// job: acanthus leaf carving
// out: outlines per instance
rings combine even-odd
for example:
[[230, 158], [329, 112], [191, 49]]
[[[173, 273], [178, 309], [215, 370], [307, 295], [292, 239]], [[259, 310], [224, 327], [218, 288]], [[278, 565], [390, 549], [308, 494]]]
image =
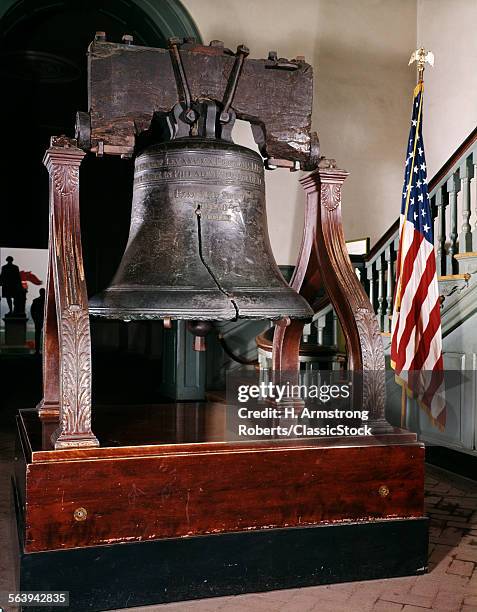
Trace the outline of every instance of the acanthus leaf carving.
[[340, 205], [341, 201], [341, 185], [336, 183], [327, 183], [321, 182], [321, 189], [320, 193], [321, 197], [321, 202], [327, 210], [331, 211], [335, 209]]
[[377, 320], [375, 314], [368, 308], [360, 307], [355, 311], [354, 315], [360, 341], [362, 357], [363, 377], [363, 408], [368, 409], [373, 416], [380, 418], [384, 416], [386, 392], [385, 371], [385, 360], [382, 340]]
[[62, 411], [63, 431], [69, 433], [87, 433], [91, 431], [91, 357], [89, 323], [89, 313], [77, 305], [71, 305], [62, 313], [61, 322], [62, 358]]
[[55, 190], [60, 196], [68, 196], [74, 194], [78, 187], [79, 169], [77, 166], [69, 164], [64, 164], [60, 165], [55, 165], [53, 169], [53, 182]]

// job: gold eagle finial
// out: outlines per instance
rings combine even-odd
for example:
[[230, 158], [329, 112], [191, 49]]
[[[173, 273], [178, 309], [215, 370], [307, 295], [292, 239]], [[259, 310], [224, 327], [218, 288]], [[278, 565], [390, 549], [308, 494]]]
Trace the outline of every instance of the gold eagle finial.
[[434, 55], [431, 51], [427, 51], [422, 47], [413, 52], [410, 58], [408, 65], [410, 65], [414, 62], [417, 62], [418, 71], [419, 75], [419, 80], [422, 80], [425, 65], [427, 62], [430, 66], [434, 66]]

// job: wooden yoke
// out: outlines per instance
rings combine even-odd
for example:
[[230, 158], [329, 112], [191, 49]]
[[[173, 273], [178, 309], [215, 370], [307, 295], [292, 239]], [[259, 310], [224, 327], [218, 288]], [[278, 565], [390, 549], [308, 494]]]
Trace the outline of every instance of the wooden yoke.
[[[300, 180], [307, 195], [304, 235], [296, 270], [291, 285], [312, 303], [312, 291], [317, 291], [322, 282], [337, 314], [346, 340], [349, 369], [363, 375], [358, 382], [359, 392], [355, 398], [362, 410], [368, 410], [376, 432], [388, 429], [384, 417], [385, 395], [385, 364], [383, 347], [378, 322], [373, 311], [370, 301], [356, 275], [348, 255], [342, 226], [341, 205], [341, 187], [348, 173], [336, 168], [333, 161], [323, 159], [318, 169]], [[296, 331], [304, 325], [298, 321], [282, 320], [275, 330], [272, 363], [273, 370], [299, 369], [300, 335]]]
[[43, 161], [48, 170], [50, 178], [49, 262], [45, 310], [45, 321], [43, 355], [43, 398], [39, 406], [40, 418], [44, 421], [59, 420], [59, 427], [52, 437], [55, 449], [74, 447], [97, 446], [99, 442], [91, 431], [91, 349], [87, 293], [83, 267], [81, 243], [79, 209], [79, 167], [85, 153], [76, 146], [76, 141], [65, 137], [52, 137]]

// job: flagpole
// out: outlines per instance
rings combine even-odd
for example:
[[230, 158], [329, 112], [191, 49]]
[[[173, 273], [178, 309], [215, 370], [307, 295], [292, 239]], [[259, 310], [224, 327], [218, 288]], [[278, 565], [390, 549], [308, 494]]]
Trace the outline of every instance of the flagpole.
[[406, 428], [407, 414], [407, 394], [404, 386], [401, 386], [401, 428]]
[[[440, 313], [437, 309], [438, 303], [427, 303], [426, 298], [437, 294], [437, 276], [432, 232], [428, 233], [433, 221], [429, 198], [423, 142], [419, 142], [422, 134], [422, 116], [425, 64], [434, 65], [434, 54], [421, 48], [413, 52], [408, 65], [417, 62], [417, 82], [413, 94], [412, 123], [408, 140], [403, 197], [401, 205], [398, 257], [396, 264], [396, 286], [392, 327], [391, 365], [396, 371], [396, 382], [401, 385], [401, 427], [406, 429], [409, 407], [408, 395], [415, 398], [421, 408], [425, 409], [434, 422], [445, 423], [445, 405], [442, 400], [443, 382], [442, 342], [440, 334], [434, 332], [440, 324]], [[430, 272], [429, 283], [420, 292], [422, 278], [421, 273], [424, 268]], [[431, 372], [430, 379], [423, 380], [423, 370], [427, 367]], [[425, 335], [429, 328], [433, 333], [432, 338]], [[422, 327], [427, 320], [426, 329]]]
[[[413, 52], [408, 64], [409, 66], [417, 60], [418, 77], [416, 87], [414, 91], [414, 98], [419, 92], [419, 88], [423, 89], [423, 78], [426, 62], [433, 66], [434, 64], [434, 56], [432, 52], [428, 51], [421, 47]], [[399, 256], [399, 267], [397, 280], [398, 284], [396, 291], [395, 307], [398, 312], [400, 310], [402, 294], [402, 268], [404, 264], [403, 258]], [[410, 190], [412, 179], [412, 173], [414, 169], [415, 158], [415, 154], [417, 143], [417, 138], [414, 143], [413, 157], [412, 158], [410, 176], [407, 187], [406, 203], [404, 215], [405, 220], [408, 214], [410, 194]], [[418, 115], [416, 133], [418, 133], [422, 114], [422, 94], [421, 97]], [[402, 253], [402, 244], [403, 232], [400, 230], [399, 243], [399, 252]]]

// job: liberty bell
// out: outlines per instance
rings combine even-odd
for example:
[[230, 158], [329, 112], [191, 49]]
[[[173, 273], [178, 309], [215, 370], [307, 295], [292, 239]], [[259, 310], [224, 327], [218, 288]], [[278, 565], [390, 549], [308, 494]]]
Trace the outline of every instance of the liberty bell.
[[263, 160], [258, 153], [232, 142], [231, 134], [235, 116], [231, 104], [245, 54], [241, 47], [222, 103], [208, 99], [192, 102], [178, 53], [170, 55], [176, 59], [183, 101], [175, 106], [167, 117], [157, 117], [155, 127], [150, 129], [152, 141], [136, 158], [129, 239], [119, 267], [109, 287], [90, 300], [90, 313], [95, 316], [124, 320], [147, 319], [180, 319], [192, 321], [222, 321], [240, 318], [252, 319], [309, 318], [313, 313], [307, 302], [285, 282], [272, 255], [267, 229]]

